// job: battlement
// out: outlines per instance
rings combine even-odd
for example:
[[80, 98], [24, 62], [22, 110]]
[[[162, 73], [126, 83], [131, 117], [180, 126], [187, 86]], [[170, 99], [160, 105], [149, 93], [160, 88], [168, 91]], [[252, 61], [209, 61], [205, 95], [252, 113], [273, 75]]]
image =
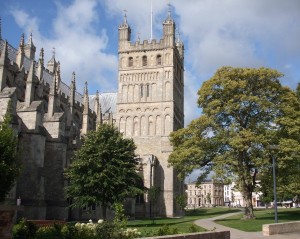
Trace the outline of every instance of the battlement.
[[133, 42], [135, 43], [128, 41], [124, 49], [120, 49], [119, 53], [125, 52], [132, 51], [130, 52], [139, 51], [148, 51], [157, 50], [161, 50], [165, 48], [164, 41], [164, 39], [160, 39], [158, 43], [155, 38], [150, 41], [148, 40], [144, 40], [143, 42], [139, 41]]
[[[150, 40], [144, 40], [141, 42], [138, 38], [138, 41], [132, 42], [131, 39], [131, 29], [128, 23], [127, 22], [127, 17], [125, 13], [124, 17], [124, 21], [121, 25], [120, 24], [118, 29], [119, 31], [119, 53], [124, 53], [142, 51], [147, 51], [160, 50], [168, 48], [177, 48], [177, 45], [175, 41], [175, 23], [171, 16], [170, 8], [168, 14], [167, 20], [163, 21], [163, 32], [162, 39], [158, 40], [154, 39]], [[151, 35], [152, 37], [152, 32]]]

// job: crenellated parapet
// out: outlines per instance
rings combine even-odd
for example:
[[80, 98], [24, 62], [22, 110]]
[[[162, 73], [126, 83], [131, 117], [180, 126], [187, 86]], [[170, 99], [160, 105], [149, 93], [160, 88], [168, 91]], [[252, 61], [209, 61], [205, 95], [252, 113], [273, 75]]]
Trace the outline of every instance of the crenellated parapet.
[[133, 42], [128, 41], [125, 45], [124, 43], [124, 48], [120, 49], [119, 51], [120, 53], [125, 52], [145, 51], [160, 50], [161, 50], [165, 48], [164, 44], [164, 40], [162, 39], [157, 42], [156, 39], [152, 39], [152, 41], [146, 40], [142, 41], [144, 42], [139, 41]]

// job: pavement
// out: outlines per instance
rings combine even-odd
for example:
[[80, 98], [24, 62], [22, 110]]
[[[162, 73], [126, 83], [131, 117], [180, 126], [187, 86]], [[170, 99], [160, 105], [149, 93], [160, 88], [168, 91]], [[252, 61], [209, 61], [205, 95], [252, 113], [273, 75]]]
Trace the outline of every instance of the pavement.
[[220, 225], [214, 222], [215, 220], [229, 217], [233, 215], [240, 214], [240, 212], [235, 212], [237, 213], [231, 213], [222, 215], [217, 217], [204, 219], [197, 220], [196, 219], [195, 224], [204, 228], [211, 231], [230, 231], [230, 239], [263, 239], [261, 238], [268, 239], [300, 239], [300, 232], [292, 233], [278, 234], [276, 235], [264, 236], [262, 232], [246, 232], [239, 230]]

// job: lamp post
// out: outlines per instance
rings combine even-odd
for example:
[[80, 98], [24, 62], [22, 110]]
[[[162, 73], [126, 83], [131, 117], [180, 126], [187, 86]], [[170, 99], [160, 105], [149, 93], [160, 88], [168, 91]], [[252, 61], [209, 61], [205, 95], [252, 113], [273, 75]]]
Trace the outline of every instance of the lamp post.
[[274, 151], [278, 149], [278, 146], [276, 145], [271, 145], [267, 148], [269, 148], [271, 152], [272, 163], [273, 179], [273, 184], [274, 200], [274, 211], [275, 219], [275, 223], [278, 223], [278, 219], [277, 206], [277, 200], [276, 183], [276, 179], [275, 162], [276, 159], [275, 158]]

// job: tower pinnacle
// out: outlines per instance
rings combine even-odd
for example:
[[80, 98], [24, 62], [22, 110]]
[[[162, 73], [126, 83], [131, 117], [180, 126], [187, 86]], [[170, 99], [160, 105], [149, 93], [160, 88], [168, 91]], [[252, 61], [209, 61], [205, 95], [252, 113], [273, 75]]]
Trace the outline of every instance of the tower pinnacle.
[[32, 33], [31, 31], [30, 36], [28, 42], [25, 46], [24, 51], [25, 49], [25, 54], [29, 59], [34, 60], [35, 56], [36, 48], [33, 43]]
[[127, 25], [127, 13], [126, 15], [127, 11], [126, 9], [122, 10], [124, 11], [124, 25]]
[[55, 59], [55, 47], [53, 47], [52, 50], [52, 58]]
[[180, 43], [181, 41], [180, 37], [181, 35], [179, 30], [177, 30], [177, 43]]
[[23, 48], [24, 48], [24, 41], [25, 35], [23, 32], [20, 39], [19, 49], [20, 47]]
[[84, 92], [85, 95], [88, 95], [88, 85], [87, 81], [85, 81]]
[[44, 50], [42, 47], [40, 51], [40, 56], [39, 61], [42, 66], [44, 66]]
[[171, 20], [171, 5], [172, 4], [168, 3], [168, 20]]

